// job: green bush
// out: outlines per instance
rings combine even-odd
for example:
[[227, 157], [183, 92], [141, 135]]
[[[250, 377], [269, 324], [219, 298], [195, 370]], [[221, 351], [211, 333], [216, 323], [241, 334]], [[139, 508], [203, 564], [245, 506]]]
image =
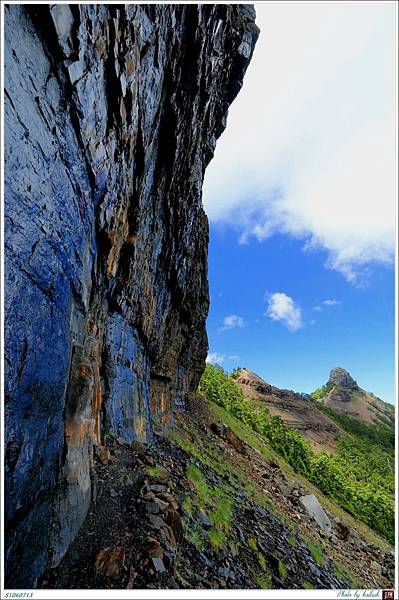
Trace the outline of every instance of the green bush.
[[200, 382], [199, 391], [208, 399], [220, 405], [267, 440], [275, 451], [282, 456], [293, 469], [313, 483], [327, 496], [335, 500], [352, 515], [364, 522], [386, 537], [390, 542], [394, 543], [394, 508], [392, 496], [394, 481], [391, 462], [391, 471], [387, 470], [386, 456], [381, 450], [366, 460], [366, 449], [370, 450], [370, 444], [356, 438], [340, 440], [338, 444], [338, 452], [336, 456], [330, 456], [324, 452], [317, 454], [297, 430], [289, 428], [279, 416], [271, 416], [266, 409], [256, 409], [250, 401], [245, 399], [242, 391], [232, 378], [219, 366], [213, 366], [208, 364]]
[[230, 375], [233, 379], [237, 379], [239, 375], [239, 374], [242, 369], [241, 367], [234, 368]]
[[317, 388], [314, 392], [310, 394], [310, 397], [314, 400], [318, 400], [326, 396], [333, 387], [334, 387], [333, 384], [328, 383], [321, 388]]

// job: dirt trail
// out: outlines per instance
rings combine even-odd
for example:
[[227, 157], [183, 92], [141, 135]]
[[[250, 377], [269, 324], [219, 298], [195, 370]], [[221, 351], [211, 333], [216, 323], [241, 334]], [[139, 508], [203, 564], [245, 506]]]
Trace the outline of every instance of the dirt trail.
[[41, 587], [46, 588], [111, 588], [115, 586], [115, 581], [111, 578], [95, 574], [95, 558], [98, 551], [105, 548], [124, 547], [127, 560], [133, 560], [137, 553], [140, 541], [140, 516], [135, 501], [143, 481], [143, 474], [129, 446], [115, 445], [111, 449], [111, 460], [106, 466], [97, 462], [95, 467], [96, 491], [86, 520], [59, 567], [45, 574]]

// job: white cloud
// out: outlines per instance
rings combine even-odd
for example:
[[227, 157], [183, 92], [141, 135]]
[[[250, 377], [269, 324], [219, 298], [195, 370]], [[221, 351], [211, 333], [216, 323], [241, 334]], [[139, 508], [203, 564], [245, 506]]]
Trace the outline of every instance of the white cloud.
[[229, 315], [224, 318], [223, 322], [223, 326], [218, 330], [222, 331], [234, 328], [243, 328], [246, 324], [243, 318], [237, 315]]
[[323, 301], [322, 304], [326, 306], [334, 306], [342, 304], [342, 302], [338, 300], [334, 299], [327, 299]]
[[225, 360], [226, 359], [225, 355], [220, 354], [216, 352], [209, 352], [207, 356], [206, 361], [207, 363], [214, 364], [222, 364]]
[[328, 307], [337, 306], [335, 305], [340, 305], [343, 303], [339, 300], [333, 299], [327, 299], [323, 301], [318, 305], [314, 306], [313, 309], [315, 311], [321, 312], [325, 306]]
[[206, 361], [207, 363], [214, 364], [220, 364], [220, 365], [226, 361], [237, 361], [241, 358], [237, 355], [229, 355], [227, 356], [223, 354], [221, 354], [217, 352], [210, 352], [207, 356]]
[[286, 294], [281, 292], [266, 295], [267, 307], [266, 315], [273, 320], [282, 322], [290, 331], [294, 332], [303, 327], [301, 309], [297, 306], [292, 298]]
[[254, 238], [261, 241], [278, 232], [303, 239], [305, 250], [324, 249], [327, 255], [326, 266], [339, 271], [349, 280], [355, 281], [373, 261], [389, 264], [393, 259], [394, 239], [395, 174], [394, 27], [394, 6], [387, 4], [268, 3], [256, 6], [261, 34], [241, 92], [231, 107], [227, 130], [219, 141], [215, 156], [207, 171], [204, 190], [204, 204], [211, 221], [228, 223], [237, 229], [241, 244]]

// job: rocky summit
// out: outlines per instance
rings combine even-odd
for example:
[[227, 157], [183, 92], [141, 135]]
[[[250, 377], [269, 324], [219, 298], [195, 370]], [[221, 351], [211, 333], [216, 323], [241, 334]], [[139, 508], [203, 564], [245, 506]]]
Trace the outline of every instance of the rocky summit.
[[340, 368], [335, 368], [330, 371], [330, 376], [327, 383], [323, 388], [324, 391], [322, 401], [325, 405], [346, 415], [349, 417], [357, 419], [366, 423], [378, 423], [390, 427], [394, 427], [394, 417], [395, 413], [394, 406], [383, 401], [372, 393], [368, 392], [360, 387], [347, 370]]
[[348, 371], [342, 368], [338, 367], [334, 368], [330, 371], [330, 375], [328, 383], [330, 385], [336, 385], [341, 387], [350, 389], [354, 389], [358, 388], [357, 382], [352, 378]]
[[[208, 223], [200, 201], [204, 171], [213, 155], [216, 141], [226, 126], [227, 110], [239, 91], [258, 35], [254, 9], [249, 5], [62, 5], [6, 5], [5, 10], [5, 343], [5, 478], [6, 574], [7, 586], [33, 588], [46, 568], [58, 565], [83, 523], [95, 494], [94, 447], [102, 465], [109, 460], [104, 436], [150, 442], [155, 432], [169, 426], [172, 408], [183, 409], [187, 394], [196, 389], [208, 354], [205, 325], [208, 309], [207, 257]], [[123, 563], [123, 550], [105, 550], [98, 560], [98, 573], [113, 572]], [[154, 569], [162, 569], [159, 556], [153, 555]]]

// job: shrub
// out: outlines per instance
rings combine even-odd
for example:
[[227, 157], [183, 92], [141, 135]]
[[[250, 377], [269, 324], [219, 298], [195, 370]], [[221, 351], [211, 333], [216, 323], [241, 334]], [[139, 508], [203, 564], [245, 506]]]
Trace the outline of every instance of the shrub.
[[316, 400], [318, 400], [328, 395], [329, 391], [334, 387], [333, 384], [328, 383], [321, 388], [317, 388], [314, 392], [310, 394], [311, 399]]

